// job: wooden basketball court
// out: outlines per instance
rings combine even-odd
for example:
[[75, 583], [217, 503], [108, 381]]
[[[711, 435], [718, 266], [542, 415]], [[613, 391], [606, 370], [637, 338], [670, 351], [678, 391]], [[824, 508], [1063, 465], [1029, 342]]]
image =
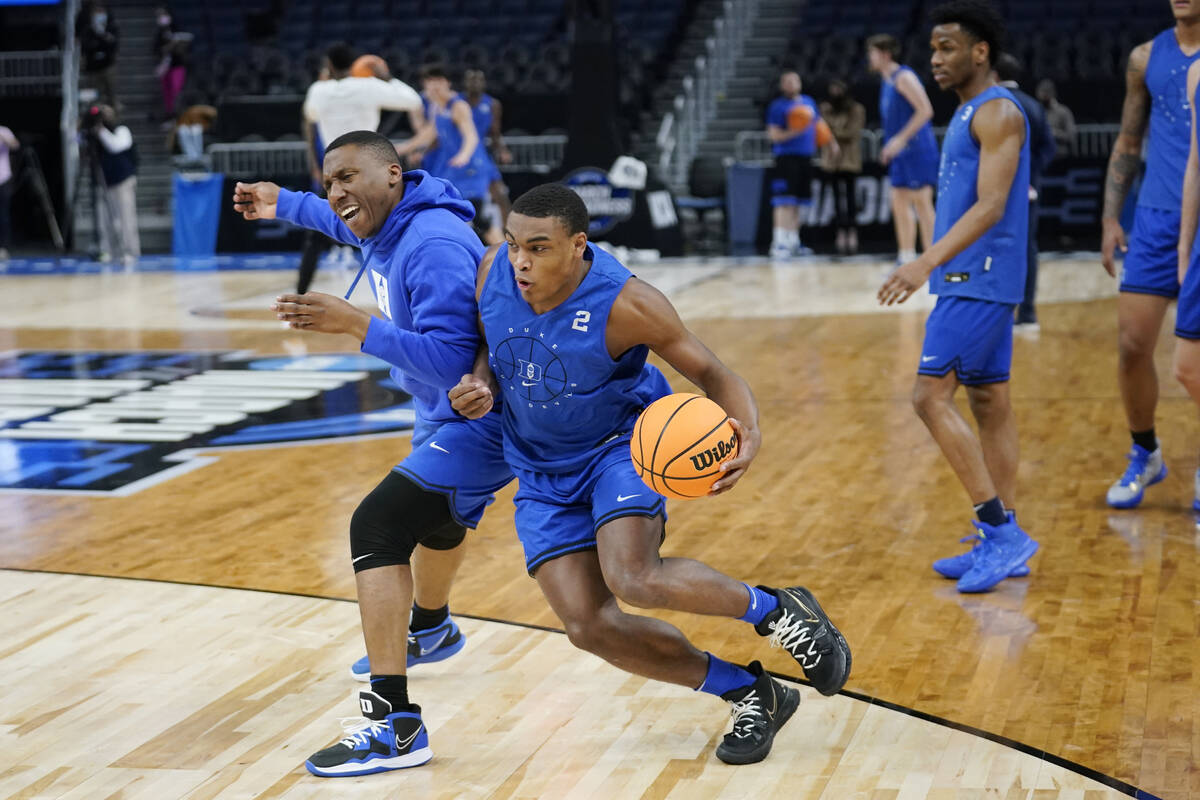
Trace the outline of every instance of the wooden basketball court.
[[[688, 554], [747, 582], [812, 587], [854, 648], [854, 670], [843, 696], [824, 698], [805, 686], [800, 710], [763, 764], [729, 768], [712, 754], [728, 724], [727, 707], [707, 696], [629, 676], [571, 647], [524, 569], [506, 490], [475, 532], [450, 604], [469, 640], [461, 656], [411, 671], [410, 694], [424, 709], [436, 758], [425, 768], [333, 781], [308, 776], [302, 760], [341, 735], [337, 720], [356, 711], [349, 665], [363, 653], [345, 530], [355, 505], [410, 448], [396, 409], [377, 386], [362, 409], [364, 379], [349, 339], [282, 331], [265, 307], [294, 281], [286, 271], [4, 276], [0, 294], [0, 473], [12, 487], [0, 495], [0, 798], [551, 797], [1023, 798], [1200, 797], [1199, 529], [1190, 509], [1200, 436], [1195, 408], [1170, 375], [1171, 329], [1160, 344], [1160, 432], [1171, 474], [1136, 512], [1112, 512], [1102, 496], [1123, 467], [1128, 440], [1117, 390], [1114, 286], [1094, 260], [1065, 258], [1043, 264], [1040, 334], [1015, 342], [1013, 393], [1022, 439], [1019, 515], [1041, 546], [1030, 578], [1008, 580], [988, 595], [962, 596], [928, 567], [969, 532], [969, 502], [908, 403], [929, 297], [917, 297], [898, 312], [877, 310], [872, 298], [889, 266], [872, 262], [690, 262], [642, 266], [635, 271], [668, 292], [693, 330], [755, 387], [765, 443], [747, 478], [728, 496], [671, 504], [665, 553]], [[134, 423], [113, 409], [189, 395], [203, 395], [158, 428], [137, 429], [156, 443], [66, 467], [45, 454], [37, 475], [24, 448], [39, 435], [85, 438]], [[782, 676], [799, 676], [798, 666], [738, 622], [664, 613], [700, 646], [735, 661], [758, 659]], [[301, 404], [322, 414], [265, 432], [230, 423], [251, 396], [265, 408]], [[24, 421], [46, 405], [63, 420], [40, 430]], [[339, 292], [350, 276], [320, 273], [318, 289]], [[134, 482], [113, 465], [129, 461], [146, 473]], [[140, 461], [164, 447], [174, 449], [155, 467]]]

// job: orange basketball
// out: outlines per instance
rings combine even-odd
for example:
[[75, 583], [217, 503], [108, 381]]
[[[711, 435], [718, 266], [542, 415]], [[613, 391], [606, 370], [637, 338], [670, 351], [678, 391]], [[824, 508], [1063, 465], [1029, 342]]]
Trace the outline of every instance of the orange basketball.
[[800, 131], [807, 129], [812, 122], [814, 114], [812, 108], [803, 103], [797, 103], [789, 109], [787, 116], [787, 121], [789, 130]]
[[833, 139], [833, 134], [829, 126], [824, 119], [818, 119], [816, 126], [816, 143], [818, 147], [823, 147], [829, 144]]
[[689, 393], [675, 393], [661, 398], [644, 409], [636, 423], [630, 444], [632, 460], [642, 480], [653, 490], [668, 497], [678, 499], [693, 499], [708, 494], [713, 483], [721, 476], [720, 465], [736, 455], [738, 447], [737, 437], [726, 413], [719, 405], [705, 397]]
[[384, 79], [390, 76], [390, 71], [386, 62], [379, 55], [365, 54], [357, 58], [351, 66], [350, 75], [354, 77], [373, 77]]

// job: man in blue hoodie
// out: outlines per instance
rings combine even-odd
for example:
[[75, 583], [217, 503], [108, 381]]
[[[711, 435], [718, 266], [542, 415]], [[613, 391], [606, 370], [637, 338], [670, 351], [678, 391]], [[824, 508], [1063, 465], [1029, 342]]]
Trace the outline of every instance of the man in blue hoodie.
[[[364, 719], [335, 744], [305, 761], [311, 773], [327, 777], [359, 775], [420, 765], [432, 758], [419, 707], [408, 702], [406, 667], [447, 657], [461, 648], [463, 640], [446, 607], [451, 580], [461, 560], [466, 527], [475, 527], [494, 493], [513, 478], [503, 458], [498, 413], [477, 421], [467, 421], [451, 409], [446, 393], [472, 368], [479, 339], [474, 280], [484, 250], [469, 224], [473, 207], [449, 184], [422, 171], [403, 172], [390, 140], [374, 132], [354, 131], [335, 139], [327, 148], [322, 174], [328, 201], [309, 193], [290, 192], [270, 183], [236, 184], [233, 206], [247, 219], [282, 218], [360, 248], [383, 319], [365, 312], [341, 298], [321, 293], [279, 296], [273, 310], [294, 329], [354, 335], [364, 351], [393, 365], [392, 378], [412, 396], [416, 413], [412, 452], [357, 507], [350, 524], [351, 553], [368, 656], [354, 666], [355, 677], [369, 677], [372, 686], [359, 694]], [[413, 570], [419, 586], [410, 626], [401, 613], [414, 601]]]

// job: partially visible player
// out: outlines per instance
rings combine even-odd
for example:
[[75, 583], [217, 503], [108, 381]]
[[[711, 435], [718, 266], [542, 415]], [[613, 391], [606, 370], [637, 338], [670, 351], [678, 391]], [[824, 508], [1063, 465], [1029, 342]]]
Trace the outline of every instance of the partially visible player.
[[812, 159], [817, 150], [817, 122], [820, 118], [818, 106], [812, 98], [801, 93], [802, 83], [798, 72], [790, 70], [782, 73], [779, 82], [781, 96], [771, 102], [766, 113], [766, 130], [771, 143], [775, 163], [771, 176], [773, 231], [770, 253], [772, 258], [782, 259], [797, 255], [809, 255], [813, 251], [801, 244], [802, 215], [811, 204], [813, 173]]
[[891, 34], [878, 34], [867, 39], [869, 67], [882, 77], [879, 103], [885, 143], [880, 153], [880, 162], [888, 167], [894, 225], [898, 249], [897, 262], [903, 264], [915, 258], [917, 231], [919, 225], [924, 250], [928, 250], [932, 242], [934, 226], [933, 188], [938, 178], [938, 145], [931, 126], [933, 112], [932, 105], [920, 80], [912, 69], [899, 63], [900, 42]]
[[428, 123], [414, 137], [399, 148], [401, 156], [425, 150], [421, 165], [429, 172], [450, 182], [475, 208], [474, 226], [485, 244], [495, 244], [503, 240], [498, 221], [486, 215], [491, 177], [490, 160], [476, 128], [470, 105], [453, 87], [443, 68], [438, 65], [426, 65], [420, 73], [425, 101], [424, 107]]
[[[1186, 80], [1188, 66], [1200, 59], [1200, 0], [1171, 0], [1176, 25], [1134, 48], [1129, 55], [1121, 127], [1108, 164], [1102, 215], [1102, 264], [1110, 275], [1115, 275], [1114, 252], [1119, 249], [1126, 252], [1120, 278], [1118, 302], [1118, 380], [1132, 444], [1125, 473], [1108, 488], [1106, 500], [1113, 508], [1133, 508], [1141, 503], [1146, 487], [1165, 479], [1167, 470], [1154, 424], [1159, 388], [1153, 355], [1168, 305], [1180, 293], [1177, 254], [1180, 236], [1181, 176], [1186, 166], [1191, 126]], [[1146, 152], [1145, 168], [1128, 242], [1119, 220], [1130, 187], [1142, 171], [1142, 149]]]
[[651, 349], [729, 412], [740, 443], [737, 457], [724, 463], [713, 493], [725, 492], [741, 478], [759, 448], [758, 412], [750, 387], [686, 329], [668, 299], [587, 240], [588, 212], [580, 196], [563, 184], [544, 184], [516, 199], [506, 230], [507, 243], [490, 251], [481, 264], [477, 293], [486, 349], [450, 396], [456, 410], [471, 418], [487, 412], [501, 396], [505, 456], [519, 479], [514, 520], [530, 571], [573, 644], [631, 673], [690, 687], [731, 702], [734, 726], [717, 749], [717, 756], [728, 763], [753, 763], [767, 757], [775, 733], [793, 713], [800, 699], [794, 690], [772, 679], [756, 661], [744, 669], [695, 648], [677, 628], [655, 619], [626, 612], [617, 600], [635, 608], [655, 608], [742, 619], [790, 653], [820, 692], [833, 695], [844, 685], [852, 664], [847, 643], [807, 589], [752, 587], [691, 559], [661, 557], [658, 550], [665, 535], [665, 499], [642, 483], [630, 459], [630, 435], [641, 410], [671, 390], [662, 373], [645, 361]]
[[464, 76], [465, 97], [472, 110], [472, 114], [479, 137], [486, 144], [490, 144], [489, 165], [490, 172], [489, 187], [491, 202], [496, 208], [488, 208], [489, 217], [493, 215], [502, 229], [511, 206], [508, 189], [496, 164], [510, 164], [513, 156], [505, 143], [502, 131], [503, 108], [500, 101], [486, 93], [486, 79], [482, 69], [467, 70]]
[[432, 757], [418, 707], [408, 701], [407, 667], [443, 659], [461, 650], [465, 639], [447, 611], [450, 586], [464, 554], [465, 529], [475, 527], [494, 492], [512, 480], [501, 450], [498, 414], [467, 422], [453, 411], [445, 394], [473, 364], [479, 341], [474, 295], [475, 277], [483, 249], [468, 223], [474, 210], [446, 182], [419, 171], [403, 173], [394, 145], [381, 134], [358, 130], [331, 142], [323, 165], [327, 202], [310, 193], [291, 192], [269, 183], [238, 183], [234, 205], [247, 219], [285, 219], [361, 249], [382, 318], [371, 315], [339, 297], [316, 292], [278, 297], [274, 310], [296, 329], [353, 335], [363, 351], [392, 364], [392, 378], [412, 396], [416, 417], [410, 454], [360, 503], [349, 522], [350, 548], [367, 656], [352, 667], [355, 676], [370, 680], [370, 689], [359, 693], [364, 720], [341, 741], [307, 759], [308, 771], [329, 778], [417, 766]]
[[[324, 67], [327, 77], [314, 82], [308, 89], [303, 106], [302, 132], [306, 141], [309, 166], [315, 191], [320, 191], [322, 180], [323, 145], [351, 131], [362, 130], [376, 131], [379, 124], [382, 110], [404, 110], [420, 116], [421, 99], [416, 91], [404, 83], [391, 77], [385, 62], [377, 57], [372, 61], [356, 61], [353, 50], [343, 42], [328, 47]], [[310, 230], [306, 235], [298, 276], [297, 293], [304, 294], [310, 286], [317, 269], [320, 254], [330, 246], [328, 239]], [[368, 69], [370, 76], [351, 76], [356, 63]]]
[[[1018, 525], [1014, 513], [1018, 451], [1017, 429], [1008, 394], [1015, 306], [1022, 300], [1025, 276], [1030, 158], [1028, 124], [1018, 101], [992, 79], [993, 64], [998, 55], [1003, 25], [997, 12], [983, 0], [953, 0], [932, 11], [931, 58], [934, 79], [942, 89], [954, 91], [961, 101], [948, 127], [941, 154], [934, 244], [916, 259], [897, 268], [878, 291], [880, 303], [903, 302], [927, 280], [938, 301], [929, 316], [912, 403], [974, 503], [978, 539], [969, 552], [935, 562], [934, 569], [946, 577], [957, 578], [959, 592], [985, 592], [1013, 573], [1025, 574], [1024, 563], [1039, 547]], [[979, 429], [978, 438], [958, 410], [953, 398], [959, 385], [964, 385]]]
[[[1196, 247], [1196, 236], [1200, 214], [1200, 144], [1197, 140], [1200, 130], [1197, 126], [1197, 102], [1200, 98], [1200, 59], [1189, 67], [1187, 75], [1187, 96], [1190, 101], [1191, 129], [1189, 153], [1182, 185], [1180, 236], [1177, 251], [1178, 278], [1181, 286], [1178, 301], [1175, 334], [1177, 338], [1174, 360], [1175, 375], [1184, 386], [1193, 400], [1200, 406], [1200, 252]], [[1200, 467], [1194, 475], [1193, 511], [1200, 513]]]

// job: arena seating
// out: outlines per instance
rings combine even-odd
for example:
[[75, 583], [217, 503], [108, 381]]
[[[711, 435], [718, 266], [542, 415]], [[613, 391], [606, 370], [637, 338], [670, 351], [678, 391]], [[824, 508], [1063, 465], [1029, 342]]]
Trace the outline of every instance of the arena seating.
[[[220, 105], [225, 99], [249, 95], [301, 96], [316, 75], [326, 45], [344, 40], [363, 52], [374, 52], [386, 58], [395, 76], [415, 85], [421, 64], [436, 62], [446, 65], [453, 76], [472, 66], [486, 71], [490, 91], [506, 102], [508, 120], [533, 133], [565, 125], [565, 103], [553, 102], [565, 94], [571, 82], [567, 24], [562, 0], [354, 0], [333, 4], [310, 0], [292, 0], [269, 11], [247, 10], [244, 0], [207, 0], [203, 3], [179, 4], [175, 16], [179, 27], [196, 35], [189, 87], [196, 99]], [[617, 0], [617, 36], [622, 52], [622, 102], [636, 113], [649, 97], [653, 83], [664, 75], [695, 0]], [[239, 132], [222, 125], [226, 137], [240, 138]]]
[[[1074, 111], [1077, 122], [1112, 122], [1120, 117], [1119, 98], [1124, 92], [1123, 64], [1131, 48], [1172, 24], [1168, 4], [1158, 0], [997, 0], [1009, 32], [1008, 48], [1026, 66], [1025, 88], [1031, 90], [1038, 80], [1046, 77], [1056, 82], [1059, 99]], [[847, 79], [872, 116], [876, 113], [875, 93], [878, 81], [867, 73], [863, 39], [873, 33], [892, 33], [904, 42], [903, 60], [921, 73], [934, 96], [928, 65], [928, 13], [938, 2], [893, 3], [886, 0], [864, 0], [856, 3], [808, 3], [792, 31], [789, 52], [781, 63], [799, 70], [809, 87], [818, 92], [833, 76]]]

